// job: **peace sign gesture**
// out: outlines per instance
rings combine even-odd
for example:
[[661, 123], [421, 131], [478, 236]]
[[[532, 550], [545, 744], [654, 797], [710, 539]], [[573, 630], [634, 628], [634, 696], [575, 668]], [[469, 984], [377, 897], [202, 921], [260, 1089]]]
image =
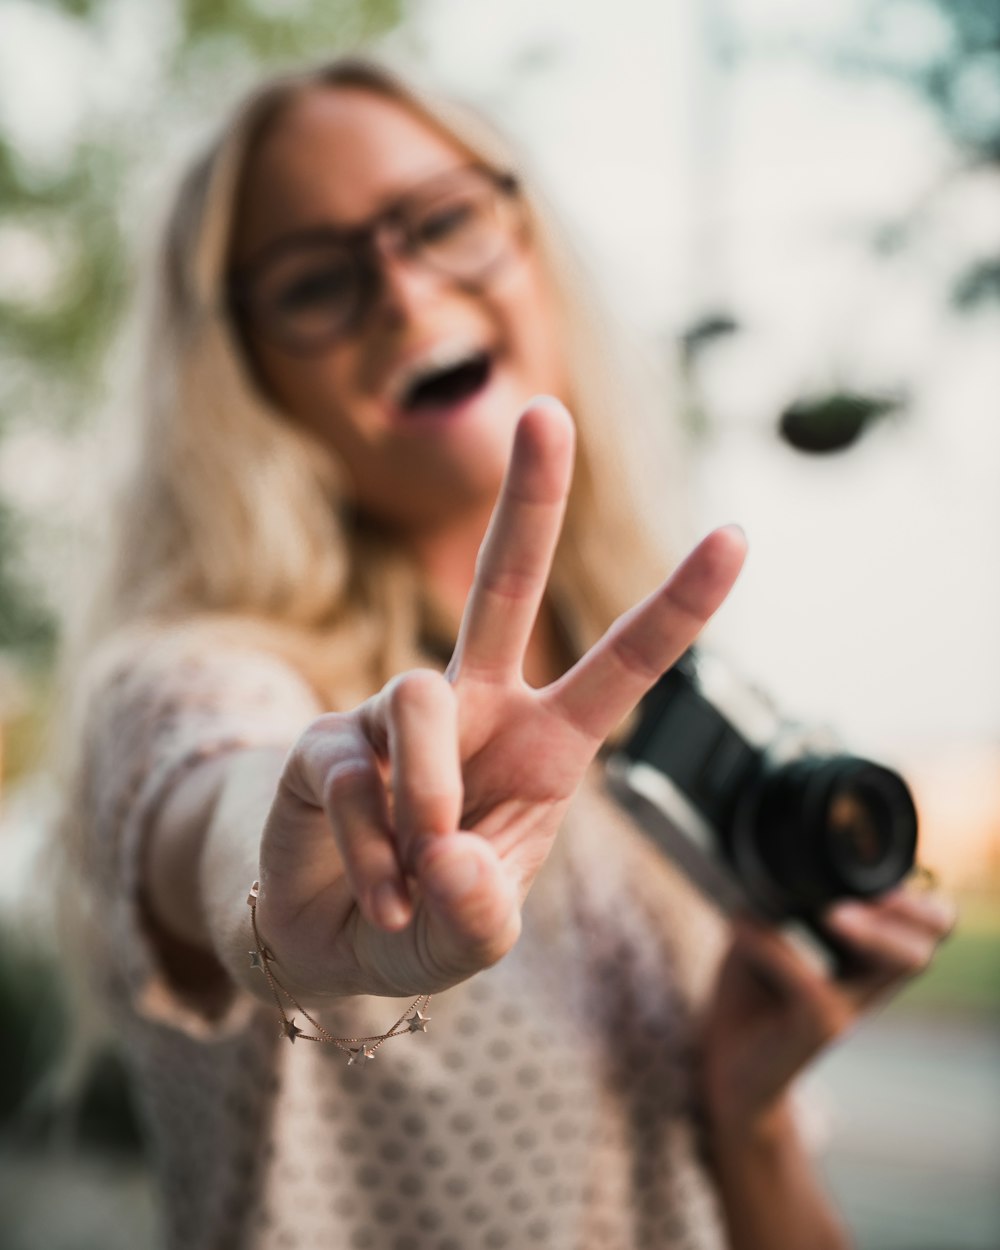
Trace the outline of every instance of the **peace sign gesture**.
[[573, 447], [573, 422], [557, 401], [534, 400], [519, 420], [505, 480], [478, 560], [455, 651], [445, 675], [422, 669], [403, 674], [351, 713], [323, 715], [306, 729], [289, 756], [261, 839], [259, 913], [261, 928], [286, 977], [302, 994], [363, 993], [395, 995], [430, 993], [456, 983], [498, 960], [517, 940], [522, 901], [552, 845], [566, 808], [602, 741], [689, 645], [726, 596], [741, 566], [746, 547], [740, 530], [727, 528], [710, 533], [662, 586], [617, 620], [604, 637], [561, 678], [540, 690], [527, 686], [522, 671], [526, 649], [542, 600], [569, 490]]

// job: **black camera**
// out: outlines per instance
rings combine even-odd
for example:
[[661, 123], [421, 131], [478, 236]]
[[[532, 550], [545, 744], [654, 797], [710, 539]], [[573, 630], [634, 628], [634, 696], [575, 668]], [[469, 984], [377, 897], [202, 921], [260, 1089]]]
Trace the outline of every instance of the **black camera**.
[[763, 693], [739, 680], [715, 657], [692, 649], [662, 677], [640, 706], [638, 724], [624, 746], [608, 759], [608, 777], [612, 790], [654, 840], [703, 891], [728, 911], [749, 910], [781, 925], [832, 971], [845, 971], [845, 953], [824, 930], [818, 915], [829, 902], [846, 897], [870, 898], [896, 885], [913, 868], [918, 821], [910, 791], [898, 773], [871, 761], [843, 753], [833, 738], [783, 719]]

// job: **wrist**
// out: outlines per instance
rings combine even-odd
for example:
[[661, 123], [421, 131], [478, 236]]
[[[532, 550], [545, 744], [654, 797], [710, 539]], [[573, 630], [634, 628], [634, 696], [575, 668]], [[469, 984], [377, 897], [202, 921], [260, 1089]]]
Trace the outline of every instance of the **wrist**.
[[796, 1112], [787, 1089], [774, 1103], [750, 1117], [721, 1118], [713, 1124], [709, 1147], [733, 1250], [799, 1250], [806, 1245], [812, 1250], [850, 1250], [852, 1240], [837, 1210], [824, 1191], [799, 1134]]
[[259, 874], [261, 832], [274, 795], [282, 762], [275, 751], [238, 752], [227, 758], [225, 775], [211, 817], [206, 827], [198, 865], [198, 892], [208, 944], [235, 983], [260, 997], [259, 974], [253, 974], [249, 953], [254, 945], [246, 898], [248, 889]]
[[709, 1109], [708, 1121], [713, 1153], [718, 1157], [733, 1155], [745, 1158], [748, 1151], [763, 1158], [777, 1155], [791, 1143], [796, 1143], [798, 1136], [795, 1113], [790, 1092], [786, 1090], [771, 1102], [751, 1111], [745, 1108], [717, 1106]]

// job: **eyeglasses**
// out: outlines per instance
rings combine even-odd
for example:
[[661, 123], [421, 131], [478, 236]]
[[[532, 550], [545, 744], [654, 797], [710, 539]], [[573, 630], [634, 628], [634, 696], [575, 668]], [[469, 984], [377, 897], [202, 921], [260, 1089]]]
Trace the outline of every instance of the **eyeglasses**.
[[284, 236], [231, 276], [228, 289], [230, 311], [240, 329], [251, 329], [287, 350], [299, 354], [316, 353], [359, 328], [382, 283], [380, 254], [385, 248], [464, 286], [476, 288], [510, 255], [523, 222], [516, 177], [477, 166], [468, 166], [431, 178], [392, 202], [363, 226], [347, 230], [319, 227]]

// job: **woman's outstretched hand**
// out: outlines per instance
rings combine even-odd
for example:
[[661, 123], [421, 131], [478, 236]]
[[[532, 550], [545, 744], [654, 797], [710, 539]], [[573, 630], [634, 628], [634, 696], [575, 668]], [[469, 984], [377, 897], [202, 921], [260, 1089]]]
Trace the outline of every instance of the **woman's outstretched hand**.
[[419, 670], [401, 675], [352, 713], [324, 715], [307, 728], [289, 755], [261, 841], [259, 922], [286, 981], [303, 994], [377, 993], [399, 995], [437, 991], [468, 977], [502, 957], [519, 935], [521, 904], [557, 833], [564, 811], [604, 739], [693, 640], [729, 592], [744, 559], [745, 541], [738, 528], [719, 529], [703, 540], [664, 584], [615, 623], [606, 635], [561, 678], [540, 690], [527, 686], [522, 673], [525, 654], [544, 592], [570, 486], [574, 437], [571, 418], [557, 401], [536, 399], [520, 418], [506, 476], [480, 555], [448, 673]]

